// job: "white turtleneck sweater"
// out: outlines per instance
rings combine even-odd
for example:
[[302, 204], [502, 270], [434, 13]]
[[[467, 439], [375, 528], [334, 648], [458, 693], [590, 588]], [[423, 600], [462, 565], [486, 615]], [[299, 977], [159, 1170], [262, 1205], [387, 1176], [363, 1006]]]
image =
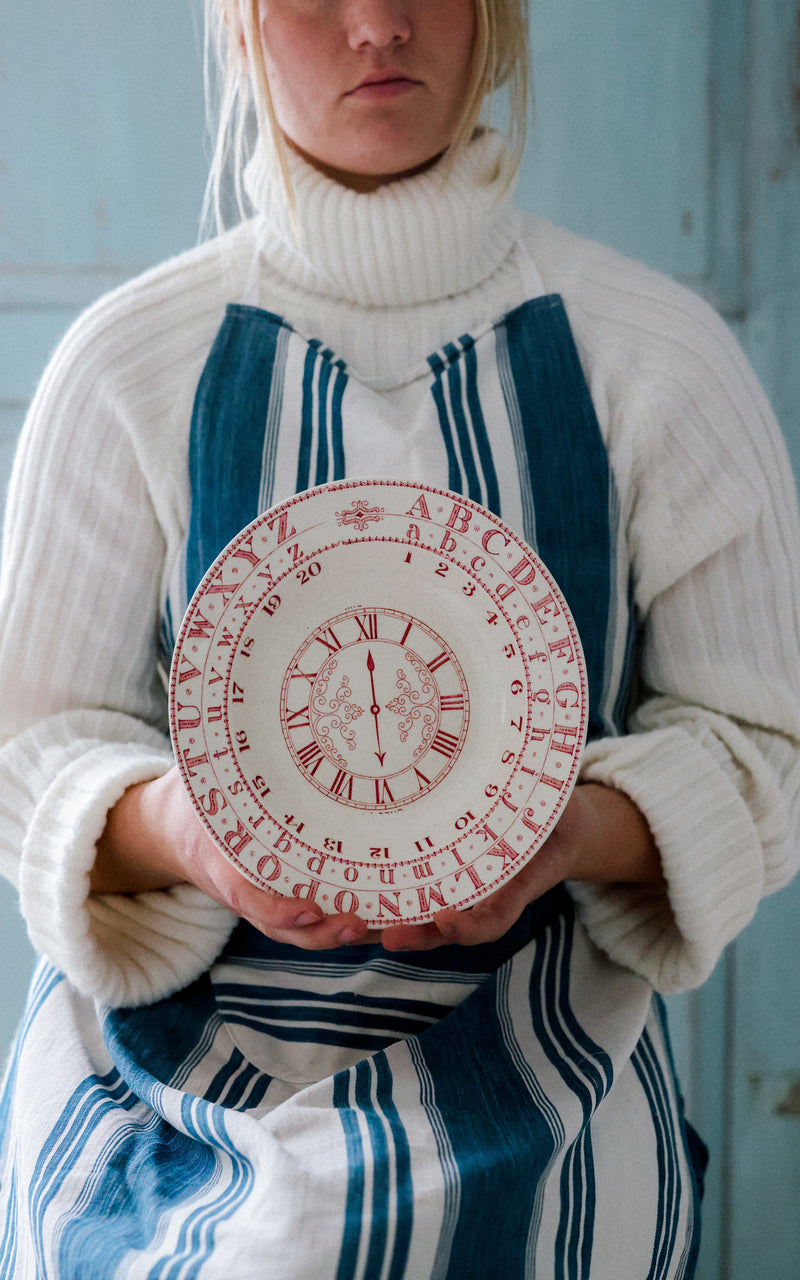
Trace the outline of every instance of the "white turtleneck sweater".
[[182, 987], [213, 963], [234, 925], [231, 915], [190, 885], [134, 897], [88, 897], [88, 874], [108, 810], [128, 786], [160, 775], [172, 765], [165, 692], [155, 673], [159, 607], [190, 516], [187, 447], [194, 391], [228, 301], [241, 299], [259, 237], [261, 303], [347, 360], [352, 375], [411, 412], [426, 388], [427, 355], [457, 335], [497, 319], [524, 300], [514, 241], [521, 236], [549, 291], [563, 295], [621, 498], [642, 627], [642, 697], [626, 736], [594, 743], [585, 754], [583, 776], [622, 788], [643, 810], [659, 845], [666, 888], [572, 885], [583, 923], [597, 946], [666, 993], [696, 984], [707, 976], [724, 946], [750, 919], [761, 896], [786, 884], [800, 861], [800, 532], [792, 473], [773, 417], [738, 348], [715, 314], [687, 290], [615, 253], [515, 211], [509, 200], [509, 160], [497, 138], [487, 134], [462, 155], [445, 179], [435, 170], [359, 196], [292, 159], [302, 238], [298, 249], [282, 197], [260, 157], [250, 165], [250, 192], [260, 216], [223, 237], [166, 263], [101, 300], [73, 325], [44, 375], [24, 430], [7, 505], [0, 623], [0, 869], [18, 885], [31, 939], [81, 990], [111, 1004], [148, 1002]]

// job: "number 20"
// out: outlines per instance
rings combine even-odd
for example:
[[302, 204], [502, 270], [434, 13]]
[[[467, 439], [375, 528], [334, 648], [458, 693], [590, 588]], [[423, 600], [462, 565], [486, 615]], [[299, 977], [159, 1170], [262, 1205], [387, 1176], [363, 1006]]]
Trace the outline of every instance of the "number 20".
[[320, 563], [315, 561], [310, 563], [307, 567], [302, 568], [297, 572], [296, 576], [301, 585], [305, 585], [310, 579], [319, 575], [321, 568]]

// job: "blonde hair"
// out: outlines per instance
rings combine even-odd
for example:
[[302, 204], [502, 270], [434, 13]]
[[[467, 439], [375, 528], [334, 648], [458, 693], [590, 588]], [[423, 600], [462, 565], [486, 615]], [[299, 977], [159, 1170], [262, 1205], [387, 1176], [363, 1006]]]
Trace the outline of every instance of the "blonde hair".
[[[231, 221], [243, 220], [249, 213], [244, 192], [243, 172], [259, 134], [272, 142], [281, 177], [291, 208], [295, 209], [285, 142], [275, 115], [261, 41], [259, 0], [205, 0], [205, 83], [209, 125], [214, 143], [203, 209], [203, 227], [220, 231]], [[474, 0], [476, 25], [470, 76], [461, 116], [448, 152], [450, 160], [468, 145], [480, 120], [487, 97], [491, 116], [492, 95], [499, 87], [506, 86], [509, 106], [507, 136], [512, 151], [519, 162], [523, 149], [527, 118], [528, 72], [527, 0]]]

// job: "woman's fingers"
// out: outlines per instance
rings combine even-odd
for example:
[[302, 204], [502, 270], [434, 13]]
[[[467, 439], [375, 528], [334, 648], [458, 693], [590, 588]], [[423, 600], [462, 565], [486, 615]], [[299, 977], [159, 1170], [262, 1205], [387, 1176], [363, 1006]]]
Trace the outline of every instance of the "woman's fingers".
[[354, 913], [340, 914], [325, 914], [317, 904], [300, 899], [281, 896], [254, 884], [228, 862], [210, 840], [199, 858], [193, 859], [195, 872], [193, 882], [235, 914], [275, 941], [313, 950], [328, 949], [361, 941], [367, 932], [367, 924]]
[[93, 892], [138, 893], [189, 881], [272, 939], [307, 949], [326, 949], [344, 945], [380, 941], [387, 950], [427, 950], [447, 944], [474, 945], [497, 940], [514, 924], [527, 905], [567, 877], [602, 881], [653, 882], [661, 876], [660, 862], [646, 822], [633, 803], [619, 792], [590, 783], [577, 786], [552, 834], [532, 859], [500, 889], [467, 910], [446, 909], [422, 925], [398, 925], [376, 932], [355, 914], [326, 914], [317, 903], [279, 896], [249, 881], [216, 846], [194, 810], [176, 767], [161, 778], [130, 788], [114, 806], [98, 846], [98, 857], [92, 875]]
[[552, 836], [520, 871], [492, 894], [468, 909], [446, 909], [436, 913], [432, 921], [418, 926], [395, 926], [384, 930], [381, 941], [387, 950], [428, 950], [442, 945], [455, 944], [472, 946], [498, 940], [514, 925], [527, 905], [560, 883], [567, 875], [568, 860], [557, 827]]
[[517, 920], [527, 905], [566, 879], [578, 879], [601, 883], [658, 883], [663, 875], [658, 851], [645, 819], [632, 800], [621, 792], [592, 782], [576, 787], [551, 835], [526, 865], [503, 886], [467, 910], [446, 909], [436, 914], [432, 921], [422, 926], [395, 926], [384, 931], [382, 941], [387, 950], [428, 949], [450, 943], [470, 946], [498, 940]]
[[[381, 944], [387, 951], [408, 951], [412, 950], [423, 951], [430, 950], [450, 942], [451, 938], [445, 936], [433, 921], [419, 925], [396, 925], [384, 929], [380, 935]], [[442, 916], [452, 913], [441, 912]]]

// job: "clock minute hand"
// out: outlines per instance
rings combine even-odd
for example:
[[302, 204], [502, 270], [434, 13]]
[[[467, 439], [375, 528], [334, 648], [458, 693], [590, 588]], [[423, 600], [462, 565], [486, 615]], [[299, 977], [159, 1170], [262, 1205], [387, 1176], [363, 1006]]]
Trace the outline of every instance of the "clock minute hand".
[[377, 702], [374, 678], [374, 673], [375, 665], [371, 650], [367, 651], [367, 667], [370, 677], [372, 697], [372, 704], [370, 708], [371, 713], [374, 719], [378, 751], [375, 753], [382, 767], [383, 765], [386, 753], [382, 751], [379, 728], [379, 719], [380, 707]]

